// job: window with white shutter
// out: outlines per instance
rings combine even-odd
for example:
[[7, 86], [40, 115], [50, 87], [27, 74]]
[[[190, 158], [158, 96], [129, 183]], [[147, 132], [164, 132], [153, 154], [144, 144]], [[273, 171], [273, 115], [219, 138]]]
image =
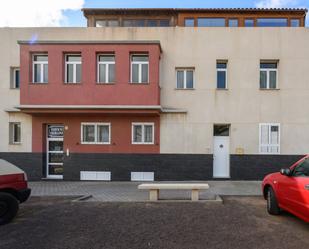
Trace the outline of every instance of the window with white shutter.
[[262, 154], [279, 154], [280, 152], [280, 124], [266, 123], [261, 123], [259, 129], [259, 152]]

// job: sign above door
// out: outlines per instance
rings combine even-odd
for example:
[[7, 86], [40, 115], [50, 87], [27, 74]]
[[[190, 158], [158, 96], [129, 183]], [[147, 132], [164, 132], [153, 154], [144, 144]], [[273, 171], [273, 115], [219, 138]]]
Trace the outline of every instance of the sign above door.
[[59, 125], [49, 125], [48, 128], [48, 137], [51, 138], [63, 138], [64, 127]]

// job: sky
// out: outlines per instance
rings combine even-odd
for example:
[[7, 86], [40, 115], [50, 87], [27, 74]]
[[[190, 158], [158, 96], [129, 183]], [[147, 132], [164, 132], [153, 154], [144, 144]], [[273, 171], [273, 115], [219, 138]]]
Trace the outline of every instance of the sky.
[[[86, 21], [81, 11], [81, 8], [170, 8], [247, 8], [251, 7], [270, 8], [309, 8], [309, 0], [0, 0], [0, 27], [54, 27], [64, 26], [77, 27], [86, 27]], [[309, 26], [309, 15], [308, 13], [307, 22], [307, 26]]]

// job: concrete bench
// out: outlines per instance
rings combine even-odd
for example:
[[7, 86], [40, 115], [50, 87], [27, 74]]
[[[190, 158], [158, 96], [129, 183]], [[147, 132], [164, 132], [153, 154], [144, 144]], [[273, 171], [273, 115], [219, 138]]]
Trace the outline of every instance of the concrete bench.
[[191, 200], [194, 201], [198, 201], [199, 199], [199, 190], [205, 189], [209, 189], [209, 185], [206, 183], [151, 183], [147, 184], [140, 184], [137, 189], [144, 190], [149, 190], [149, 200], [152, 201], [157, 201], [159, 197], [159, 191], [162, 190], [191, 190]]

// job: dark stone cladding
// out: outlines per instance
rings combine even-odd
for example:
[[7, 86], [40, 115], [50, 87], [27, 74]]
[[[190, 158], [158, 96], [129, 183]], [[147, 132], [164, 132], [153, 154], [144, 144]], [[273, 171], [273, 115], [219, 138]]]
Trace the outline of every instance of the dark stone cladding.
[[[100, 154], [92, 153], [90, 154], [73, 154], [65, 158], [64, 177], [65, 180], [80, 180], [80, 171], [111, 171], [112, 175], [112, 181], [130, 181], [130, 175], [132, 171], [143, 172], [154, 172], [156, 181], [167, 181], [214, 180], [213, 175], [213, 154]], [[231, 180], [261, 180], [269, 173], [279, 171], [281, 168], [290, 166], [302, 157], [298, 155], [230, 155], [230, 162]]]
[[[65, 157], [64, 162], [64, 180], [69, 180], [80, 181], [80, 171], [111, 171], [112, 175], [112, 181], [130, 181], [130, 176], [132, 171], [143, 172], [151, 171], [155, 173], [155, 181], [171, 181], [216, 180], [212, 178], [213, 172], [213, 154], [122, 154], [78, 153], [71, 153], [69, 157]], [[230, 155], [230, 166], [231, 176], [230, 180], [262, 180], [267, 173], [277, 172], [282, 168], [290, 166], [302, 157], [301, 155]], [[41, 180], [45, 175], [45, 153], [22, 153], [0, 152], [0, 158], [8, 161], [18, 166], [26, 172], [30, 181]]]
[[41, 180], [43, 176], [43, 167], [42, 167], [44, 160], [44, 154], [40, 153], [30, 153], [32, 152], [27, 153], [21, 152], [23, 153], [17, 152], [0, 152], [0, 158], [5, 160], [17, 166], [26, 172], [29, 180], [35, 181], [37, 180]]
[[64, 180], [80, 180], [80, 171], [111, 171], [112, 181], [130, 181], [131, 173], [135, 171], [140, 172], [154, 172], [156, 182], [157, 181], [166, 181], [199, 180], [210, 179], [212, 176], [212, 163], [213, 159], [212, 155], [200, 154], [100, 154], [96, 153], [86, 154], [75, 154], [75, 153], [65, 158], [64, 165]]
[[266, 175], [270, 173], [277, 172], [282, 168], [286, 168], [290, 166], [304, 156], [298, 155], [263, 155], [257, 154], [255, 155], [231, 155], [230, 158], [231, 180], [262, 180]]

